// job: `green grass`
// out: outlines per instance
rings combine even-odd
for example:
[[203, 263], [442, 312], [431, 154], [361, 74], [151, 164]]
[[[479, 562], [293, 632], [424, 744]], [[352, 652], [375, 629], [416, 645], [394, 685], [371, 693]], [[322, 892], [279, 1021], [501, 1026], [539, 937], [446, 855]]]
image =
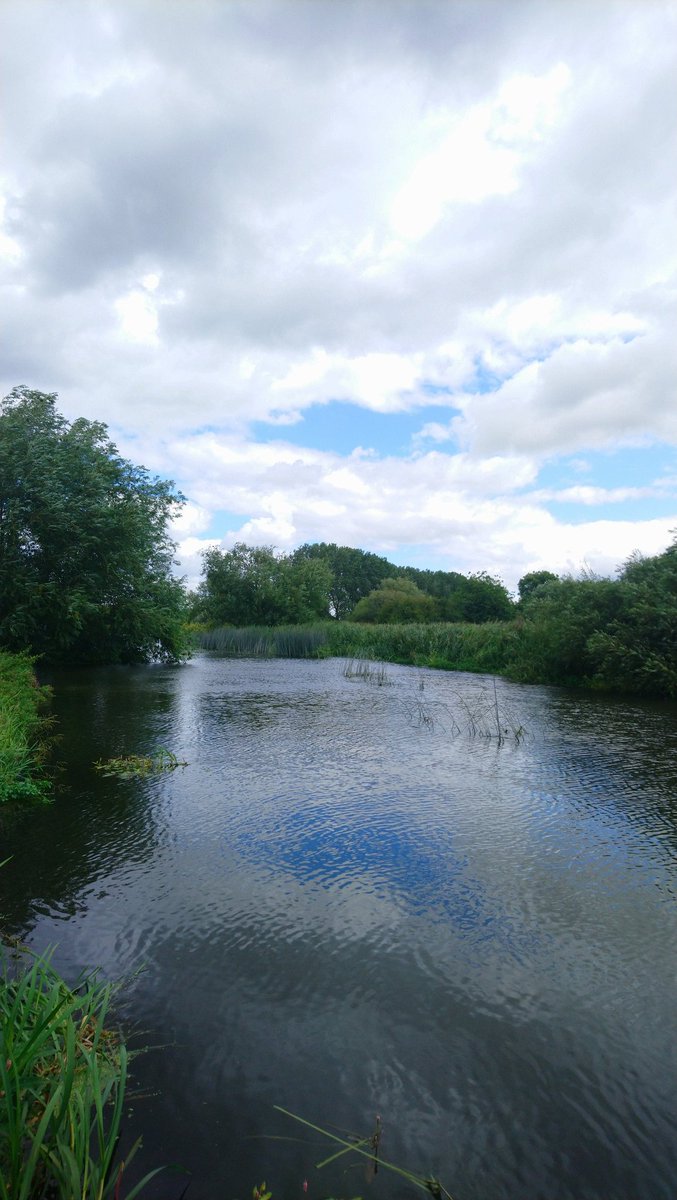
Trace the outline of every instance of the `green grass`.
[[133, 1200], [156, 1171], [152, 1172], [128, 1191], [122, 1189], [124, 1172], [140, 1143], [135, 1143], [124, 1162], [116, 1159], [128, 1071], [128, 1055], [122, 1039], [107, 1027], [113, 988], [91, 975], [80, 980], [76, 991], [70, 990], [52, 966], [48, 955], [31, 958], [28, 967], [14, 975], [5, 961], [0, 982], [0, 1200], [120, 1200]]
[[15, 801], [45, 799], [49, 791], [49, 782], [45, 775], [45, 764], [48, 752], [47, 730], [49, 722], [43, 714], [50, 690], [38, 686], [34, 673], [33, 660], [26, 654], [17, 655], [0, 651], [0, 804]]

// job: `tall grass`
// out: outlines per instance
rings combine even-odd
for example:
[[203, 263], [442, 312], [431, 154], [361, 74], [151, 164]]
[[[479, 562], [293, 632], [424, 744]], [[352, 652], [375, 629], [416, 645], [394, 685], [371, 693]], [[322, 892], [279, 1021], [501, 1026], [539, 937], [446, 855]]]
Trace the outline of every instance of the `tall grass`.
[[269, 657], [306, 658], [319, 657], [327, 644], [327, 631], [332, 623], [328, 622], [314, 626], [248, 627], [221, 627], [199, 634], [199, 646], [226, 655], [246, 657]]
[[440, 622], [434, 623], [373, 624], [344, 621], [326, 621], [312, 626], [219, 628], [200, 634], [200, 646], [225, 655], [304, 658], [336, 656], [362, 662], [390, 662], [451, 670], [502, 675], [523, 682], [557, 682], [554, 667], [558, 644], [552, 628], [546, 623], [520, 620], [480, 624]]
[[99, 983], [94, 975], [84, 978], [76, 991], [71, 991], [53, 968], [48, 955], [33, 958], [26, 969], [13, 976], [5, 962], [0, 980], [0, 1200], [122, 1200], [133, 1200], [156, 1171], [152, 1172], [128, 1191], [122, 1192], [124, 1171], [140, 1144], [133, 1145], [125, 1162], [116, 1161], [128, 1070], [128, 1054], [120, 1038], [106, 1028], [113, 987]]
[[33, 660], [25, 654], [14, 655], [0, 650], [0, 804], [15, 800], [44, 799], [49, 789], [49, 783], [45, 776], [45, 764], [48, 752], [47, 730], [49, 722], [44, 713], [49, 691], [38, 686], [33, 669]]
[[328, 627], [328, 651], [335, 655], [457, 670], [494, 673], [505, 673], [516, 659], [519, 645], [519, 629], [516, 623], [503, 622], [487, 623], [481, 625], [442, 623], [419, 623], [372, 625], [336, 621]]

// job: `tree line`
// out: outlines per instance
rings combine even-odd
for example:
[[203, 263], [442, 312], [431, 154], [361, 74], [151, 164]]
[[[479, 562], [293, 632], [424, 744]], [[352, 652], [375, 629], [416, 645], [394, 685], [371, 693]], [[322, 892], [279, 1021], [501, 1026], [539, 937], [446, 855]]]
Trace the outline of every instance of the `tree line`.
[[457, 572], [432, 571], [394, 565], [382, 556], [356, 548], [327, 543], [304, 544], [290, 554], [277, 553], [272, 546], [252, 547], [240, 542], [228, 551], [211, 548], [204, 553], [203, 579], [191, 601], [193, 619], [211, 625], [255, 625], [302, 624], [326, 618], [385, 623], [446, 620], [480, 622], [509, 619], [515, 613], [513, 603], [503, 583], [485, 573], [465, 576]]

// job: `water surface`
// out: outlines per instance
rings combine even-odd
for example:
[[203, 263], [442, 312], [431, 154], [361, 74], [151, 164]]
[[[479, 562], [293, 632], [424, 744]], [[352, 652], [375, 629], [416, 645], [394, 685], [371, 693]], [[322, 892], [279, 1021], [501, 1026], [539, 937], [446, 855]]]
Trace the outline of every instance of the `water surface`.
[[[69, 977], [97, 963], [108, 977], [133, 976], [121, 1005], [122, 1018], [160, 1049], [137, 1060], [135, 1081], [145, 1096], [131, 1103], [127, 1134], [144, 1133], [143, 1166], [174, 1162], [188, 1175], [167, 1176], [148, 1191], [149, 1197], [177, 1197], [190, 1177], [188, 1200], [246, 1197], [264, 1177], [278, 1200], [326, 1195], [424, 1195], [382, 1169], [371, 1183], [350, 1158], [317, 1172], [312, 1165], [330, 1153], [273, 1108], [276, 1103], [319, 1124], [369, 1134], [376, 1112], [383, 1118], [382, 1155], [416, 1172], [437, 1175], [457, 1200], [674, 1200], [677, 1176], [675, 1035], [677, 715], [674, 708], [591, 698], [553, 689], [496, 684], [500, 713], [528, 730], [523, 741], [472, 736], [466, 717], [494, 695], [491, 679], [389, 666], [387, 686], [344, 677], [344, 662], [240, 661], [201, 657], [184, 667], [79, 671], [55, 679], [65, 785], [55, 804], [2, 826], [3, 906], [11, 927], [38, 949], [57, 944], [56, 961]], [[191, 764], [181, 771], [140, 781], [101, 778], [91, 764], [110, 755], [151, 752], [162, 745]]]

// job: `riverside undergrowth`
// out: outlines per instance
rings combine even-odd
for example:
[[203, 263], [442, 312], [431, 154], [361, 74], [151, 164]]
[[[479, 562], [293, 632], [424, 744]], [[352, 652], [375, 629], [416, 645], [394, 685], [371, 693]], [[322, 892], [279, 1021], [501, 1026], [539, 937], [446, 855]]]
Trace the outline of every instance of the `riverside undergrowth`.
[[0, 650], [0, 804], [15, 801], [46, 799], [50, 786], [45, 769], [49, 748], [49, 719], [45, 714], [50, 693], [48, 688], [39, 686], [34, 672], [34, 660], [26, 654], [13, 654]]

